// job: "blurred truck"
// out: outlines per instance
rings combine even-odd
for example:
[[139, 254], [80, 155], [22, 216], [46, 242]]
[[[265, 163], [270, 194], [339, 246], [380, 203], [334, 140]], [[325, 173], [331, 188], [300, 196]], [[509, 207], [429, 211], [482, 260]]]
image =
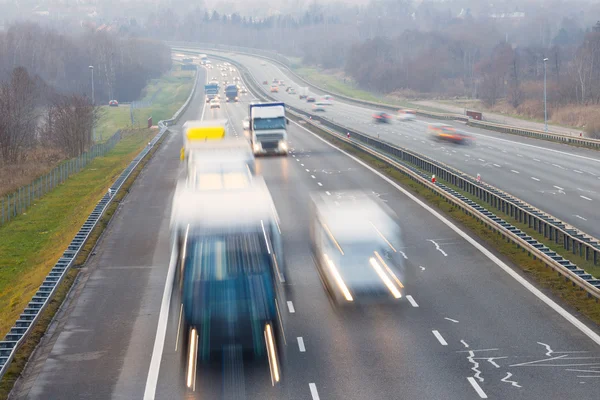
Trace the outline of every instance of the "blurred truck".
[[285, 103], [259, 103], [249, 105], [250, 131], [252, 148], [255, 155], [274, 154], [278, 154], [287, 156], [288, 152], [287, 137], [287, 124], [289, 123], [286, 118], [285, 107]]
[[212, 82], [204, 86], [206, 87], [205, 88], [206, 100], [207, 103], [211, 101], [213, 99], [218, 98], [219, 90], [220, 88], [218, 83], [216, 82]]
[[225, 91], [226, 101], [229, 102], [237, 102], [238, 100], [238, 92], [239, 90], [237, 85], [235, 84], [230, 84], [225, 87]]
[[359, 192], [346, 192], [341, 196], [330, 196], [319, 192], [311, 195], [310, 237], [311, 247], [318, 271], [327, 291], [335, 302], [340, 305], [346, 305], [360, 303], [378, 303], [397, 302], [402, 296], [403, 259], [398, 255], [398, 249], [402, 248], [400, 228], [395, 221], [395, 213], [380, 200], [371, 195]]
[[307, 98], [309, 94], [309, 90], [308, 87], [300, 87], [298, 90], [299, 99], [305, 99]]
[[[282, 290], [281, 285], [284, 281], [284, 255], [278, 216], [271, 196], [262, 177], [251, 177], [236, 170], [225, 169], [217, 173], [213, 171], [196, 171], [197, 179], [193, 182], [185, 181], [178, 184], [173, 201], [171, 220], [171, 238], [174, 257], [177, 261], [176, 276], [181, 292], [182, 316], [179, 328], [183, 333], [182, 349], [187, 373], [186, 385], [189, 389], [195, 386], [197, 360], [207, 363], [213, 359], [217, 360], [233, 351], [241, 357], [248, 354], [256, 360], [267, 360], [269, 367], [273, 384], [280, 382], [284, 341], [280, 305], [284, 300], [278, 299]], [[204, 182], [198, 186], [194, 182]]]

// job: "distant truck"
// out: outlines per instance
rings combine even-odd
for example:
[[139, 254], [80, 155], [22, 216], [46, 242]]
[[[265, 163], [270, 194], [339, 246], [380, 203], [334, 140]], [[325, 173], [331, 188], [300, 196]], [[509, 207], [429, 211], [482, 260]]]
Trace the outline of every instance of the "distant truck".
[[225, 87], [225, 91], [226, 101], [229, 102], [237, 102], [238, 100], [238, 91], [239, 93], [238, 86], [235, 84], [230, 84]]
[[255, 155], [276, 154], [287, 156], [288, 152], [287, 135], [287, 124], [290, 123], [286, 120], [285, 107], [285, 103], [259, 103], [257, 104], [251, 104], [249, 108], [250, 128], [252, 149]]
[[301, 87], [298, 89], [299, 99], [306, 99], [308, 96], [309, 92], [308, 87]]
[[202, 65], [206, 65], [208, 60], [208, 56], [205, 54], [200, 54], [199, 57]]
[[211, 100], [218, 97], [219, 90], [220, 88], [218, 83], [211, 82], [205, 86], [206, 101], [207, 103]]

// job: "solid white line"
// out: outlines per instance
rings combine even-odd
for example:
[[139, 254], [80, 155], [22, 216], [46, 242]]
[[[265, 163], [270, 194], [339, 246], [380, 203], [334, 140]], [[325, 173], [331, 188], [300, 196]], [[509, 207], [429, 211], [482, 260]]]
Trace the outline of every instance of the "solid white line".
[[554, 185], [553, 187], [559, 189], [560, 190], [564, 190], [564, 188]]
[[319, 396], [315, 383], [309, 383], [310, 393], [311, 391], [312, 400], [320, 400]]
[[168, 319], [170, 303], [173, 285], [174, 274], [178, 256], [175, 243], [173, 243], [166, 281], [162, 299], [156, 335], [150, 363], [143, 400], [153, 400], [155, 396], [161, 362], [164, 346]]
[[531, 177], [531, 179], [539, 182], [541, 180], [535, 177]]
[[493, 165], [500, 168], [501, 166], [502, 165], [494, 164]]
[[311, 175], [312, 180], [313, 179], [315, 179], [317, 178], [313, 175]]
[[287, 303], [288, 309], [290, 313], [295, 313], [295, 309], [292, 301], [287, 301]]
[[471, 385], [477, 393], [479, 396], [479, 397], [484, 399], [488, 398], [484, 391], [482, 389], [473, 377], [467, 377], [468, 380]]
[[411, 295], [407, 295], [406, 298], [410, 303], [413, 307], [418, 308], [419, 306], [412, 296]]
[[317, 182], [319, 186], [323, 187], [322, 186], [324, 185], [320, 182]]
[[519, 171], [513, 170], [510, 171], [517, 174], [519, 174]]
[[447, 320], [455, 323], [459, 323], [459, 321], [457, 320], [446, 317], [444, 318]]
[[583, 172], [578, 170], [572, 170], [575, 172], [581, 174], [583, 174]]
[[580, 197], [589, 201], [592, 201], [592, 199], [585, 196], [580, 195]]
[[300, 352], [304, 352], [306, 351], [303, 339], [302, 337], [297, 337], [297, 338], [299, 349]]
[[327, 141], [296, 122], [291, 121], [297, 126], [325, 144], [345, 155], [384, 180], [392, 186], [426, 210], [481, 252], [484, 255], [502, 269], [526, 289], [542, 301], [596, 343], [600, 346], [600, 336], [559, 305], [522, 277], [510, 267], [482, 245], [438, 212], [411, 193], [383, 174], [356, 157], [336, 147]]
[[443, 346], [447, 346], [448, 344], [439, 332], [440, 331], [434, 330], [432, 330], [432, 332], [437, 339]]

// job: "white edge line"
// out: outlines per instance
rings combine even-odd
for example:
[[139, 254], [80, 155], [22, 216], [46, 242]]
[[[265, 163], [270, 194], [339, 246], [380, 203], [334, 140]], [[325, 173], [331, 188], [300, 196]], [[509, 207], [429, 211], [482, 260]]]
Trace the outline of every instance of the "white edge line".
[[432, 330], [432, 332], [433, 334], [440, 343], [441, 344], [444, 346], [447, 346], [448, 344], [440, 333], [436, 330]]
[[484, 399], [488, 398], [486, 394], [473, 377], [467, 377], [467, 379], [473, 388], [477, 393], [479, 396], [479, 397]]
[[477, 249], [484, 255], [502, 269], [514, 279], [547, 305], [568, 321], [597, 344], [600, 345], [600, 336], [559, 305], [544, 294], [497, 257], [490, 251], [439, 213], [386, 176], [365, 163], [361, 160], [338, 148], [294, 121], [290, 121], [303, 130], [309, 133], [324, 143], [344, 154], [377, 175], [425, 209]]
[[413, 307], [418, 308], [419, 306], [418, 304], [411, 295], [407, 295], [406, 298], [410, 303]]
[[319, 394], [318, 393], [317, 388], [315, 383], [309, 383], [309, 386], [311, 394], [313, 400], [320, 400]]
[[172, 243], [171, 256], [161, 304], [155, 340], [144, 393], [143, 400], [153, 400], [155, 397], [158, 378], [165, 340], [173, 283], [174, 276], [177, 259], [176, 243]]

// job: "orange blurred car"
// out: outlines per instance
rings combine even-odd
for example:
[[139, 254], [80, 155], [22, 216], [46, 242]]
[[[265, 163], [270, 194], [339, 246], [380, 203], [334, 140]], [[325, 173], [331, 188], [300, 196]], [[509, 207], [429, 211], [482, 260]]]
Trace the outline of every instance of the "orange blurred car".
[[463, 144], [467, 145], [472, 143], [472, 138], [464, 133], [458, 131], [452, 126], [445, 124], [429, 124], [428, 131], [434, 140], [441, 141], [447, 141], [453, 143], [459, 144]]

